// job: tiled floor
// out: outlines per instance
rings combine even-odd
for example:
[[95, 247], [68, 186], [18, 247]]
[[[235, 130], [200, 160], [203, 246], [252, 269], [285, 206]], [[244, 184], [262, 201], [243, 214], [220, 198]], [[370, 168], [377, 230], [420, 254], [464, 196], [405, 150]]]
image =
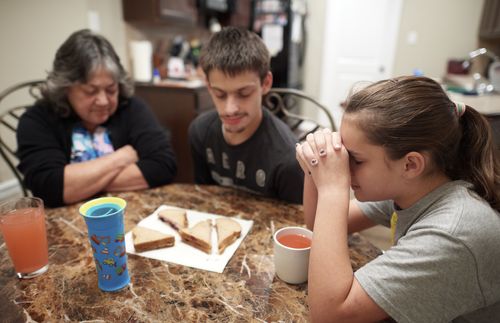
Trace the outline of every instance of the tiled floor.
[[374, 227], [360, 232], [361, 235], [365, 237], [373, 244], [382, 250], [386, 250], [391, 247], [391, 241], [390, 229], [380, 225]]

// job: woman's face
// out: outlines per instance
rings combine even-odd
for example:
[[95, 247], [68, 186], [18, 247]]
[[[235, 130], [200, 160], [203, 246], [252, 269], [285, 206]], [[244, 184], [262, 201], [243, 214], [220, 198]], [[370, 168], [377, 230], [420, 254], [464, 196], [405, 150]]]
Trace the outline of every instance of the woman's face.
[[119, 91], [118, 84], [109, 72], [102, 68], [91, 74], [87, 83], [77, 83], [69, 87], [67, 95], [69, 101], [74, 111], [80, 118], [85, 128], [92, 132], [100, 125], [106, 122], [116, 111], [118, 103], [118, 93]]
[[392, 199], [397, 200], [403, 192], [402, 170], [404, 169], [404, 159], [396, 160], [390, 160], [382, 146], [372, 144], [368, 139], [356, 121], [356, 114], [344, 115], [340, 131], [343, 143], [349, 153], [351, 177], [351, 186], [354, 192], [355, 197], [360, 201], [376, 201]]

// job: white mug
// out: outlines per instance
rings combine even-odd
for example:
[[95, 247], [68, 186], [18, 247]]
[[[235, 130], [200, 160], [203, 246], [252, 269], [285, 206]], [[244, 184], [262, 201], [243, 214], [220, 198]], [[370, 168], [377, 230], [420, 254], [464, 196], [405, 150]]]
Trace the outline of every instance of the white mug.
[[274, 247], [274, 256], [275, 272], [280, 279], [291, 284], [300, 284], [306, 282], [308, 279], [308, 266], [309, 262], [310, 246], [301, 248], [295, 248], [284, 245], [279, 239], [287, 235], [297, 234], [305, 237], [312, 241], [313, 232], [303, 227], [285, 227], [276, 231], [273, 237]]

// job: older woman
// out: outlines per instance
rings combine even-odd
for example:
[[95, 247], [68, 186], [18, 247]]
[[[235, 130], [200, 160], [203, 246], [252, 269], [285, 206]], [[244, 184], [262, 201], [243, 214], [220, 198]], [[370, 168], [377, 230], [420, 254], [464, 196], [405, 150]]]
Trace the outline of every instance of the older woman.
[[72, 34], [57, 51], [52, 70], [49, 74], [42, 92], [43, 97], [22, 116], [17, 130], [19, 169], [24, 175], [25, 184], [35, 195], [42, 198], [48, 206], [57, 206], [81, 201], [101, 192], [135, 190], [158, 186], [171, 182], [176, 172], [175, 157], [166, 133], [144, 103], [133, 96], [133, 87], [113, 47], [106, 39], [87, 30], [81, 30]]

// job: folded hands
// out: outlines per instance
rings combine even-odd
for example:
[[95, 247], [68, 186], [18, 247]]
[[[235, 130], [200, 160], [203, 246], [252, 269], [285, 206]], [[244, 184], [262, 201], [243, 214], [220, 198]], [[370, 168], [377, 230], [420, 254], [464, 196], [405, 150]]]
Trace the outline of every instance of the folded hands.
[[342, 142], [339, 132], [332, 132], [328, 129], [323, 129], [312, 133], [308, 134], [305, 141], [296, 145], [296, 157], [304, 173], [310, 175], [317, 189], [319, 190], [325, 187], [344, 185], [350, 186], [349, 154]]

